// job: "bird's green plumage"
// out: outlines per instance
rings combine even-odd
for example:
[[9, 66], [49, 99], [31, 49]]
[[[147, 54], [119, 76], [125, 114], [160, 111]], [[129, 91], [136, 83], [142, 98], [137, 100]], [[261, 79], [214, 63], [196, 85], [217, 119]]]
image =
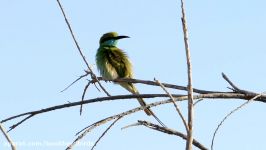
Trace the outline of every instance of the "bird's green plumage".
[[132, 78], [133, 76], [132, 66], [125, 52], [124, 52], [120, 49], [114, 46], [111, 46], [104, 45], [100, 46], [96, 55], [96, 61], [98, 69], [99, 70], [101, 75], [106, 78], [108, 79], [125, 78]]
[[[124, 38], [128, 38], [128, 36], [120, 36], [115, 32], [111, 32], [104, 34], [100, 39], [100, 45], [97, 51], [96, 58], [96, 64], [98, 69], [103, 77], [107, 79], [128, 78], [133, 78], [133, 72], [132, 65], [128, 57], [124, 51], [116, 47], [117, 41], [120, 39]], [[138, 90], [135, 87], [132, 83], [119, 83], [120, 85], [129, 91], [134, 94], [139, 94]], [[141, 105], [141, 106], [145, 106], [146, 104], [142, 98], [137, 98], [137, 99]], [[154, 115], [151, 110], [147, 108], [148, 109], [144, 109], [147, 115]]]
[[[107, 79], [128, 78], [133, 78], [133, 74], [132, 65], [128, 57], [124, 51], [116, 47], [117, 42], [119, 39], [126, 38], [130, 38], [127, 36], [120, 36], [115, 32], [110, 32], [105, 34], [101, 37], [99, 41], [100, 45], [97, 51], [96, 58], [96, 64], [98, 69], [103, 77]], [[134, 94], [139, 94], [139, 93], [135, 86], [131, 83], [128, 83], [125, 82], [121, 83], [117, 83], [119, 84], [130, 92]], [[162, 126], [166, 127], [160, 120], [150, 109], [151, 108], [145, 108], [144, 110], [147, 115], [152, 115]], [[137, 98], [137, 99], [141, 106], [145, 107], [146, 105], [145, 101], [141, 98]]]

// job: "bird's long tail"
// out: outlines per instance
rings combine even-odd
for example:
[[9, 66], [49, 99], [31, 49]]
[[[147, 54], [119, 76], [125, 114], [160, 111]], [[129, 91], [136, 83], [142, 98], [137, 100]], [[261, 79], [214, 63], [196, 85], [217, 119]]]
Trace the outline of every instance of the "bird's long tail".
[[[137, 90], [133, 84], [129, 83], [121, 83], [119, 84], [133, 94], [139, 94], [138, 90]], [[150, 108], [145, 108], [144, 111], [148, 116], [152, 115], [163, 127], [166, 127], [166, 125], [152, 112]], [[141, 106], [145, 107], [147, 105], [143, 99], [144, 98], [137, 98], [137, 99]]]

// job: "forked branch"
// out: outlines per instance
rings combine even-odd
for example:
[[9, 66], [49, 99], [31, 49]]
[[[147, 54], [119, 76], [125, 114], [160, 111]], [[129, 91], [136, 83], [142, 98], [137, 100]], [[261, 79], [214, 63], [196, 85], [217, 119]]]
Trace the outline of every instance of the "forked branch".
[[[187, 136], [184, 134], [178, 131], [168, 128], [162, 127], [160, 126], [147, 121], [138, 120], [138, 123], [135, 125], [142, 125], [154, 130], [168, 134], [173, 135], [175, 135], [184, 139], [185, 140], [187, 140]], [[198, 148], [202, 150], [208, 150], [208, 148], [207, 148], [202, 144], [196, 140], [194, 138], [192, 144]]]
[[[86, 59], [76, 39], [70, 24], [67, 18], [64, 10], [62, 5], [61, 4], [59, 0], [57, 0], [57, 2], [59, 6], [64, 18], [70, 32], [76, 46], [78, 50], [80, 55], [85, 63], [89, 71], [88, 71], [91, 75], [91, 77], [92, 79], [96, 79], [97, 80], [96, 76], [93, 71], [89, 65], [89, 64]], [[101, 88], [106, 94], [106, 95], [111, 96], [101, 84], [98, 80], [97, 82]]]

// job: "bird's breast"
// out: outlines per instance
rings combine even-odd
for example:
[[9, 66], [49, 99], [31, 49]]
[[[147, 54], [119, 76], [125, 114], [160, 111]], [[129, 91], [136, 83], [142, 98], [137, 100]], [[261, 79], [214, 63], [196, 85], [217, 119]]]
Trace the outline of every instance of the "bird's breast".
[[103, 67], [104, 71], [102, 71], [102, 76], [107, 79], [112, 80], [113, 80], [118, 78], [118, 74], [114, 67], [110, 64], [108, 63], [106, 63], [104, 69]]

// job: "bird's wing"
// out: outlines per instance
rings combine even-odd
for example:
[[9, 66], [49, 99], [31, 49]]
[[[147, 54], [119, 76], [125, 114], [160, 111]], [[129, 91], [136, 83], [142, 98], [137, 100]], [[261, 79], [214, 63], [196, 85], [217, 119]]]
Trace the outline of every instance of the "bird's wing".
[[108, 50], [108, 55], [107, 57], [108, 61], [116, 71], [118, 75], [119, 78], [132, 78], [132, 74], [133, 74], [131, 62], [129, 61], [128, 57], [125, 52], [115, 47], [113, 48], [111, 48], [109, 52]]

